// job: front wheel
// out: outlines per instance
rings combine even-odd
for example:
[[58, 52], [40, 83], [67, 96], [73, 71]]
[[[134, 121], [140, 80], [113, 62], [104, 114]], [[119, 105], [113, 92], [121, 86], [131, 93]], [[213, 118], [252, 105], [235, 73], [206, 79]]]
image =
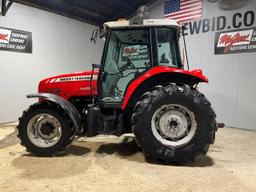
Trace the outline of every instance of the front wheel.
[[74, 130], [72, 126], [72, 122], [62, 109], [52, 103], [45, 103], [37, 103], [29, 107], [29, 109], [25, 111], [22, 116], [19, 120], [18, 131], [18, 137], [20, 138], [22, 146], [26, 147], [27, 151], [36, 155], [41, 156], [50, 156], [64, 150], [72, 141], [74, 137]]
[[178, 85], [173, 83], [166, 86], [156, 86], [151, 92], [147, 92], [139, 102], [135, 106], [132, 120], [133, 122], [133, 129], [137, 142], [142, 148], [146, 155], [158, 160], [166, 162], [172, 162], [183, 163], [189, 161], [193, 161], [198, 154], [206, 154], [210, 144], [214, 143], [215, 133], [216, 129], [217, 131], [216, 116], [209, 101], [197, 90], [186, 85]]

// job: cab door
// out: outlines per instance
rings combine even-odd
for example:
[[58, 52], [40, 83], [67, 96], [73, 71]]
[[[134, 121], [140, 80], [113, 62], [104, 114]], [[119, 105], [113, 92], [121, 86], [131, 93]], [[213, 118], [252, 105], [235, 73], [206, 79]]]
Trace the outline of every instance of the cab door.
[[105, 56], [103, 60], [102, 72], [99, 84], [100, 84], [101, 93], [100, 97], [103, 104], [110, 104], [118, 106], [121, 106], [125, 92], [130, 82], [139, 76], [145, 71], [151, 67], [151, 58], [150, 33], [149, 29], [127, 29], [125, 30], [119, 30], [111, 31], [105, 49]]

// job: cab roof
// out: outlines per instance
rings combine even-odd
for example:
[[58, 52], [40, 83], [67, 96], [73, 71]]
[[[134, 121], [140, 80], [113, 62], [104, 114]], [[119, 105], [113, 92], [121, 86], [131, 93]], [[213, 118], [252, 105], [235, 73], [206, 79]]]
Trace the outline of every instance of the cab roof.
[[170, 27], [175, 28], [179, 30], [181, 29], [181, 27], [175, 20], [167, 19], [144, 19], [142, 22], [142, 24], [136, 24], [132, 23], [130, 20], [122, 20], [106, 22], [103, 26], [111, 29], [126, 28], [130, 28], [147, 27], [161, 27], [165, 26], [166, 27]]

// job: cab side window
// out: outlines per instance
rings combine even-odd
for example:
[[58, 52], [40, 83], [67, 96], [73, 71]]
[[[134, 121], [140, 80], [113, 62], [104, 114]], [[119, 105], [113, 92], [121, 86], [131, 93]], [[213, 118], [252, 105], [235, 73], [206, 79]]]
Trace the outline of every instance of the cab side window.
[[178, 67], [179, 63], [178, 57], [177, 57], [179, 53], [178, 52], [177, 40], [176, 33], [173, 29], [163, 28], [157, 28], [156, 30], [157, 42], [158, 60], [158, 64], [161, 66], [169, 66]]

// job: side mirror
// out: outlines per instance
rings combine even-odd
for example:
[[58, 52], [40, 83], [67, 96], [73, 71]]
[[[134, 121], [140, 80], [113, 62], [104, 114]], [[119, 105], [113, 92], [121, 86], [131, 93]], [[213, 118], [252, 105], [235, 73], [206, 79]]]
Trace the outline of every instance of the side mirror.
[[92, 33], [91, 39], [90, 39], [93, 44], [94, 42], [94, 45], [97, 41], [98, 37], [102, 39], [104, 39], [106, 35], [106, 31], [105, 31], [101, 29], [95, 29]]
[[106, 35], [106, 31], [104, 30], [100, 30], [99, 33], [99, 37], [104, 40], [105, 40]]
[[99, 32], [99, 29], [95, 29], [92, 33], [91, 40], [90, 38], [91, 42], [95, 44], [97, 41], [98, 36]]

